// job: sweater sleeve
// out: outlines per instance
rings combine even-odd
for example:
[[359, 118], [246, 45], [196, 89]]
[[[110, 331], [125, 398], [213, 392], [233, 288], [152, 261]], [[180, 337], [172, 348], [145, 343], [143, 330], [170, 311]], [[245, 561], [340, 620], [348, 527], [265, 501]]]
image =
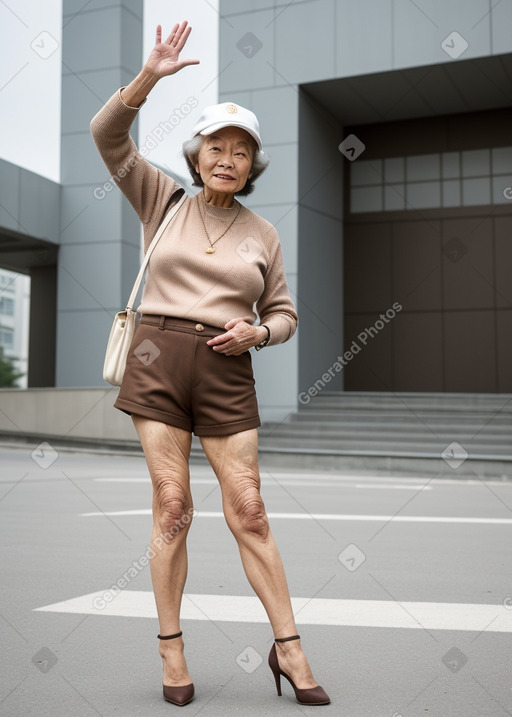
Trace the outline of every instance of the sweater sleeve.
[[264, 290], [256, 305], [261, 324], [267, 324], [271, 333], [269, 345], [284, 343], [294, 335], [298, 325], [298, 316], [293, 302], [290, 296], [284, 268], [281, 245], [275, 229], [272, 230], [275, 235], [275, 247], [272, 259], [265, 276], [265, 285]]
[[[109, 181], [118, 186], [134, 208], [143, 224], [148, 224], [148, 233], [151, 237], [156, 230], [172, 194], [180, 187], [172, 178], [146, 160], [139, 150], [128, 132], [139, 110], [146, 102], [147, 98], [136, 108], [128, 106], [121, 97], [122, 86], [110, 98], [90, 122], [90, 131], [97, 148], [110, 174]], [[141, 152], [146, 153], [144, 147]]]

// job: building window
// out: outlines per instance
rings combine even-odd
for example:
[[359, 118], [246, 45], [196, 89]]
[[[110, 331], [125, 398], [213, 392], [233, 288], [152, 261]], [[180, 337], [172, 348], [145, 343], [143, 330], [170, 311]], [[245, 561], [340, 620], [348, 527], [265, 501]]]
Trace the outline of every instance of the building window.
[[7, 350], [12, 350], [13, 346], [13, 331], [6, 330], [4, 329], [0, 329], [0, 347], [1, 347]]
[[10, 316], [14, 316], [14, 300], [10, 298], [0, 297], [0, 314]]
[[350, 166], [350, 209], [352, 213], [361, 213], [485, 205], [510, 203], [512, 189], [512, 147], [450, 152], [381, 159], [358, 160]]

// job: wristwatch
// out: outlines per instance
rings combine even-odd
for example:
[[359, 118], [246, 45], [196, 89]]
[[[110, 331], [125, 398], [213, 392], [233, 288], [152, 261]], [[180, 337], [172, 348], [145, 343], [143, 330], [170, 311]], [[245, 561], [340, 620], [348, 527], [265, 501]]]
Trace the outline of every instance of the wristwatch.
[[270, 330], [268, 326], [263, 324], [267, 331], [267, 337], [261, 342], [254, 347], [256, 351], [258, 351], [266, 346], [269, 342], [271, 337]]

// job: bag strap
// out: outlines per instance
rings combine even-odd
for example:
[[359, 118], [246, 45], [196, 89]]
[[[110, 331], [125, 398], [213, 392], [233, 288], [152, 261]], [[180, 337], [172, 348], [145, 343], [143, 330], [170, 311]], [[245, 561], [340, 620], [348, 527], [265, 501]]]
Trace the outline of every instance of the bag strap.
[[179, 201], [174, 205], [165, 217], [158, 229], [147, 250], [143, 261], [136, 279], [125, 310], [132, 310], [133, 304], [137, 295], [139, 288], [141, 282], [151, 255], [159, 240], [164, 230], [183, 203], [187, 195], [183, 190], [183, 194]]

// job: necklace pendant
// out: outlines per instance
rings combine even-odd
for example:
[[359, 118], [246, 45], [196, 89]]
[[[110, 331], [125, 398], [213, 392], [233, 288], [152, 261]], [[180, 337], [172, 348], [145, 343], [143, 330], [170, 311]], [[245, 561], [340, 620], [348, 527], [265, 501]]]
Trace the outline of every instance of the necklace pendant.
[[214, 246], [210, 246], [206, 249], [206, 253], [211, 254], [215, 253], [216, 250]]

